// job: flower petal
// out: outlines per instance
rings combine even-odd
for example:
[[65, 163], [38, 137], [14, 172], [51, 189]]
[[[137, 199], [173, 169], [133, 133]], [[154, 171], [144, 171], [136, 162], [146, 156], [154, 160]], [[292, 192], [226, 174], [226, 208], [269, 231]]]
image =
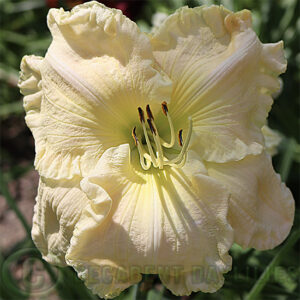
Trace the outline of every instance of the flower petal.
[[21, 64], [21, 73], [19, 81], [19, 87], [21, 92], [24, 96], [23, 101], [23, 105], [26, 112], [25, 120], [27, 125], [31, 130], [35, 140], [36, 153], [35, 164], [39, 161], [40, 153], [44, 151], [45, 145], [43, 137], [42, 127], [41, 125], [42, 121], [40, 117], [40, 112], [42, 97], [42, 91], [41, 78], [40, 67], [43, 61], [42, 57], [32, 55], [23, 57]]
[[53, 40], [45, 58], [38, 65], [31, 62], [28, 57], [24, 58], [21, 66], [22, 72], [20, 83], [22, 92], [29, 79], [38, 74], [41, 101], [37, 109], [36, 123], [28, 122], [30, 127], [41, 132], [36, 145], [37, 149], [36, 166], [42, 176], [54, 179], [66, 178], [70, 179], [76, 176], [85, 176], [107, 148], [132, 141], [131, 132], [138, 119], [137, 106], [153, 102], [168, 101], [171, 87], [171, 83], [167, 76], [160, 70], [153, 57], [149, 38], [144, 34], [140, 32], [136, 24], [128, 19], [118, 10], [108, 8], [97, 2], [90, 2], [76, 7], [70, 12], [65, 12], [61, 9], [51, 9], [48, 15], [48, 24], [52, 34]]
[[228, 217], [231, 224], [235, 232], [235, 242], [239, 244], [243, 247], [253, 247], [259, 250], [264, 250], [273, 248], [278, 245], [286, 238], [290, 231], [293, 222], [295, 205], [293, 197], [290, 191], [281, 180], [279, 175], [275, 173], [269, 156], [264, 153], [258, 156], [250, 156], [238, 162], [233, 162], [221, 164], [211, 163], [206, 163], [209, 175], [226, 185], [231, 194]]
[[[141, 279], [140, 273], [159, 274], [167, 287], [177, 294], [188, 294], [192, 291], [214, 291], [223, 285], [223, 274], [231, 269], [231, 258], [227, 253], [232, 243], [232, 231], [226, 220], [228, 197], [226, 190], [215, 180], [203, 174], [203, 165], [190, 154], [185, 166], [181, 169], [169, 168], [144, 172], [135, 160], [135, 154], [130, 158], [129, 146], [125, 144], [118, 147], [109, 149], [104, 153], [92, 174], [81, 182], [81, 186], [91, 201], [84, 211], [76, 226], [69, 250], [67, 254], [67, 262], [75, 268], [79, 275], [93, 291], [102, 297], [114, 297], [123, 290]], [[207, 280], [206, 276], [185, 287], [174, 287], [173, 281], [178, 271], [181, 278], [189, 277], [195, 268], [213, 269], [217, 277], [216, 281]]]
[[249, 154], [259, 154], [263, 149], [263, 137], [260, 129], [264, 124], [272, 103], [271, 93], [277, 90], [280, 86], [277, 76], [286, 70], [286, 62], [283, 56], [283, 46], [282, 42], [274, 44], [262, 44], [251, 27], [251, 16], [249, 11], [245, 10], [234, 14], [223, 7], [213, 6], [205, 7], [181, 8], [168, 18], [152, 36], [152, 44], [155, 57], [162, 68], [172, 80], [174, 87], [171, 102], [169, 107], [175, 123], [186, 120], [187, 116], [192, 116], [194, 121], [195, 141], [194, 148], [206, 161], [223, 162], [241, 159]]
[[178, 272], [174, 274], [166, 273], [168, 272], [161, 273], [159, 277], [164, 285], [168, 287], [168, 289], [172, 291], [173, 294], [180, 296], [189, 295], [192, 291], [196, 292], [199, 291], [213, 293], [222, 287], [224, 280], [223, 276], [216, 267], [216, 266], [212, 264], [204, 267], [199, 265], [197, 266], [193, 266], [192, 270], [188, 272], [179, 272], [180, 266]]
[[32, 237], [37, 247], [41, 252], [44, 259], [50, 263], [63, 266], [66, 265], [65, 260], [65, 255], [69, 247], [70, 240], [72, 236], [75, 224], [78, 221], [82, 211], [88, 201], [87, 197], [80, 189], [78, 180], [77, 184], [73, 181], [63, 181], [57, 182], [41, 178], [39, 185], [38, 195], [36, 199], [36, 204], [34, 210], [32, 233]]

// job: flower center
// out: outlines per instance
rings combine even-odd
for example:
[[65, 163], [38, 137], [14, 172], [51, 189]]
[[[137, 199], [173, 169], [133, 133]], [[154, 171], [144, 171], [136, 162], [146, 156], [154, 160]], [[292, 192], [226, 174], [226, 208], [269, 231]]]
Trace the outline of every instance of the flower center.
[[191, 138], [192, 130], [192, 121], [191, 117], [188, 118], [189, 122], [189, 126], [187, 135], [185, 141], [183, 142], [182, 134], [183, 130], [181, 128], [178, 133], [178, 140], [181, 150], [175, 158], [169, 159], [165, 156], [164, 152], [164, 148], [169, 149], [174, 147], [175, 143], [175, 133], [173, 124], [170, 115], [168, 111], [167, 103], [163, 101], [162, 106], [162, 110], [165, 116], [167, 117], [170, 129], [170, 142], [166, 142], [164, 139], [159, 136], [159, 133], [155, 124], [153, 115], [149, 105], [146, 106], [147, 120], [147, 124], [150, 131], [149, 135], [146, 126], [144, 110], [140, 107], [138, 107], [138, 112], [140, 121], [142, 128], [143, 135], [148, 152], [144, 148], [144, 146], [140, 139], [137, 136], [136, 131], [136, 127], [133, 128], [132, 133], [134, 141], [139, 153], [140, 163], [144, 170], [148, 170], [152, 165], [156, 168], [163, 169], [163, 167], [167, 165], [170, 166], [181, 167], [185, 164], [188, 146]]

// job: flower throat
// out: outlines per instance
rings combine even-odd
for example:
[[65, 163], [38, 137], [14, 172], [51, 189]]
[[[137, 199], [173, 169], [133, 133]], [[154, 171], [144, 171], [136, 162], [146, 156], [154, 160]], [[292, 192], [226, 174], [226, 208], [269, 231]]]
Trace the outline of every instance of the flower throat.
[[[140, 107], [138, 107], [138, 113], [144, 136], [145, 142], [148, 152], [144, 148], [143, 144], [137, 136], [136, 131], [136, 127], [133, 128], [132, 133], [134, 141], [139, 153], [140, 163], [143, 169], [146, 170], [150, 169], [151, 165], [156, 168], [163, 169], [164, 166], [170, 166], [181, 167], [185, 164], [188, 146], [191, 138], [192, 130], [192, 121], [191, 117], [188, 118], [189, 122], [189, 126], [187, 135], [185, 141], [183, 141], [182, 134], [183, 130], [181, 128], [178, 133], [178, 140], [181, 150], [177, 156], [172, 159], [168, 159], [164, 154], [164, 148], [169, 149], [174, 147], [175, 143], [175, 133], [173, 124], [170, 115], [168, 111], [167, 103], [163, 102], [161, 106], [164, 114], [167, 117], [170, 129], [170, 142], [167, 142], [159, 136], [159, 133], [155, 124], [153, 115], [149, 105], [146, 106], [147, 120], [147, 124], [151, 132], [151, 136], [149, 137], [146, 126], [144, 110]], [[152, 139], [150, 139], [152, 135]]]

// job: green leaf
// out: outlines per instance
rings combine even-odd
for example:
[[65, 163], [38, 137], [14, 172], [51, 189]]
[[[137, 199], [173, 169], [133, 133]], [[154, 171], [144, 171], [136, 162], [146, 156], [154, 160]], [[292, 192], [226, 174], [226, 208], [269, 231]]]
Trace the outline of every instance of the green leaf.
[[19, 114], [24, 112], [22, 101], [17, 101], [19, 102], [14, 102], [10, 103], [2, 104], [0, 108], [0, 118], [6, 118], [12, 114]]
[[280, 166], [280, 171], [281, 177], [284, 182], [287, 181], [290, 171], [293, 160], [296, 147], [297, 144], [295, 140], [291, 138], [285, 141], [286, 146], [285, 151], [282, 157], [282, 160]]
[[300, 228], [292, 233], [288, 239], [278, 252], [262, 274], [254, 286], [246, 297], [245, 300], [257, 300], [260, 293], [266, 284], [270, 276], [273, 272], [275, 267], [279, 264], [281, 260], [300, 238]]

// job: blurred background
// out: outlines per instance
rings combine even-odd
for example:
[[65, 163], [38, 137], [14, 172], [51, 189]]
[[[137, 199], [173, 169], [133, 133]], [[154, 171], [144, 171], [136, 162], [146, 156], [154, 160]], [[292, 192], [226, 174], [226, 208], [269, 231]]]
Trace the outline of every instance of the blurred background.
[[[51, 41], [51, 37], [46, 24], [46, 15], [50, 7], [63, 7], [67, 9], [86, 1], [58, 0], [0, 0], [0, 112], [1, 124], [0, 219], [0, 299], [99, 299], [87, 290], [71, 268], [57, 268], [49, 265], [41, 259], [39, 252], [34, 247], [30, 238], [30, 228], [38, 182], [38, 173], [33, 169], [34, 149], [34, 142], [30, 132], [25, 124], [22, 98], [17, 87], [20, 61], [25, 54], [44, 55]], [[269, 125], [283, 136], [278, 153], [273, 159], [274, 166], [292, 191], [299, 209], [299, 167], [300, 159], [299, 128], [300, 34], [299, 1], [293, 0], [268, 1], [242, 0], [206, 1], [186, 0], [112, 1], [102, 1], [105, 5], [120, 9], [140, 26], [142, 31], [149, 31], [164, 17], [183, 5], [192, 7], [204, 4], [223, 4], [226, 8], [236, 11], [246, 8], [252, 11], [254, 28], [262, 42], [275, 42], [283, 39], [285, 46], [285, 54], [288, 61], [288, 68], [286, 73], [282, 75], [283, 89], [281, 93], [276, 99], [269, 117]], [[176, 297], [163, 287], [156, 275], [146, 275], [141, 283], [122, 293], [117, 299], [246, 299], [300, 299], [299, 233], [299, 211], [297, 210], [292, 234], [281, 246], [269, 251], [243, 250], [235, 244], [230, 251], [233, 258], [233, 270], [225, 276], [224, 288], [214, 294], [195, 293], [187, 297]]]

